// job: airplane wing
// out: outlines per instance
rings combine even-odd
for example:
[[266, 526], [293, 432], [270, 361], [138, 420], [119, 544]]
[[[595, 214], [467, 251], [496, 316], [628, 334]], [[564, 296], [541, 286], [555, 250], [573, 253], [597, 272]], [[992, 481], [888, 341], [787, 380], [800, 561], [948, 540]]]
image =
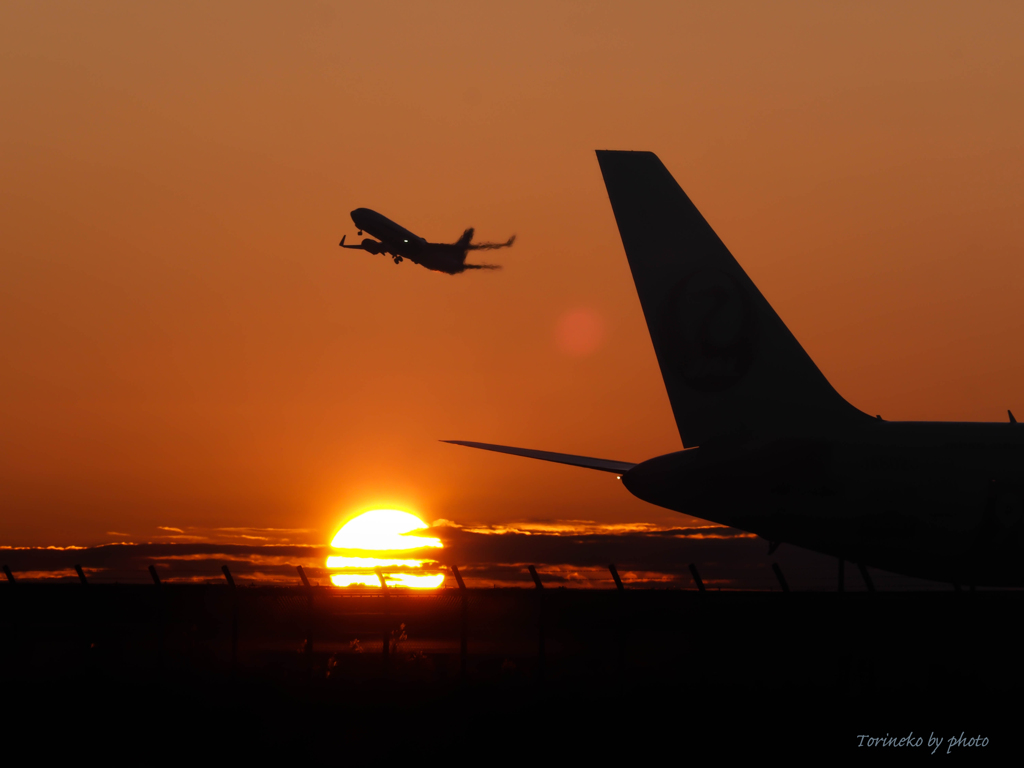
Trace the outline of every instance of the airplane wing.
[[636, 465], [632, 463], [558, 453], [536, 450], [465, 441], [442, 440], [442, 442], [515, 455], [519, 456], [620, 474], [627, 472]]
[[373, 254], [389, 253], [388, 246], [381, 242], [378, 242], [369, 238], [365, 238], [359, 245], [347, 245], [345, 241], [347, 237], [343, 236], [339, 244], [342, 248], [363, 250]]

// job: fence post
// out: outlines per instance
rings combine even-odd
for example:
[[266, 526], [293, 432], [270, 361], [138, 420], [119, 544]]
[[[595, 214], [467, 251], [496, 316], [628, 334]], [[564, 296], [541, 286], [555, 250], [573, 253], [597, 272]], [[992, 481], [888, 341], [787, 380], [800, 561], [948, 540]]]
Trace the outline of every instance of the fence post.
[[458, 585], [461, 598], [461, 622], [460, 645], [460, 678], [465, 680], [467, 672], [468, 650], [468, 593], [465, 584], [457, 566], [453, 564], [451, 569]]
[[617, 594], [615, 616], [616, 652], [616, 669], [620, 683], [624, 667], [625, 646], [625, 628], [623, 599], [620, 594], [624, 592], [624, 586], [614, 564], [609, 564], [609, 569], [615, 582]]
[[875, 587], [866, 567], [862, 563], [858, 563], [858, 568], [866, 587], [869, 592], [875, 592]]
[[[159, 668], [163, 668], [165, 652], [164, 654], [166, 627], [166, 597], [164, 589], [156, 589], [157, 597], [157, 653], [157, 664]], [[154, 585], [161, 587], [161, 581], [154, 565], [150, 564], [148, 570]]]
[[382, 598], [384, 602], [383, 609], [383, 634], [382, 661], [385, 673], [389, 670], [389, 651], [391, 624], [389, 593], [389, 588], [387, 587], [384, 575], [379, 567], [374, 568], [382, 590]]
[[772, 567], [776, 577], [780, 584], [781, 588], [784, 593], [788, 593], [790, 591], [787, 583], [781, 569], [777, 563], [773, 562]]
[[617, 590], [622, 591], [624, 590], [624, 587], [616, 568], [615, 564], [611, 564], [608, 566], [614, 580]]
[[543, 591], [543, 585], [539, 576], [534, 566], [530, 565], [528, 568], [534, 582], [538, 607], [538, 682], [543, 682], [545, 675], [545, 609]]
[[236, 672], [237, 660], [238, 630], [238, 600], [236, 586], [233, 578], [228, 566], [225, 563], [222, 567], [222, 571], [230, 588], [231, 596], [232, 619], [231, 626], [231, 672], [233, 678]]
[[[95, 648], [96, 644], [97, 624], [95, 613], [96, 606], [94, 604], [95, 594], [90, 595], [89, 591], [85, 591], [82, 601], [81, 609], [84, 615], [82, 622], [85, 627], [86, 635], [85, 645], [90, 649]], [[83, 586], [88, 586], [88, 582], [80, 564], [75, 564], [74, 568], [79, 578], [80, 582]]]
[[690, 563], [689, 568], [692, 577], [700, 593], [705, 593], [705, 586], [702, 580], [694, 563]]
[[530, 565], [528, 568], [536, 588], [537, 589], [543, 589], [543, 585], [539, 576], [534, 566]]
[[299, 565], [297, 571], [299, 575], [303, 586], [307, 593], [307, 609], [305, 653], [307, 664], [307, 676], [312, 676], [313, 640], [314, 595], [311, 584], [304, 572], [303, 566]]

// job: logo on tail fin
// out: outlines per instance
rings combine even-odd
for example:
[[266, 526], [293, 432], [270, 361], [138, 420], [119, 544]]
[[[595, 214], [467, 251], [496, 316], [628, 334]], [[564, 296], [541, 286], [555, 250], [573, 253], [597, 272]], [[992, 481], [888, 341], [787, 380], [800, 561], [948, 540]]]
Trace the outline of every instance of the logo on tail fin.
[[671, 348], [669, 358], [687, 386], [700, 392], [720, 392], [737, 384], [749, 370], [755, 355], [757, 330], [753, 305], [749, 296], [731, 276], [717, 269], [705, 268], [692, 273], [678, 282], [669, 292], [658, 312], [658, 321], [664, 343]]

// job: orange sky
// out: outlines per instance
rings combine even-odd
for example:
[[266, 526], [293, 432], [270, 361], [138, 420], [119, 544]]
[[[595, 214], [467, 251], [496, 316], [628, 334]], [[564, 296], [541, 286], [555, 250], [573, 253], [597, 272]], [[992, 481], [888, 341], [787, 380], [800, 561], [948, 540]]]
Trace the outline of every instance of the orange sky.
[[[529, 519], [678, 522], [681, 516], [635, 501], [611, 476], [442, 445], [437, 439], [477, 440], [637, 461], [680, 446], [593, 152], [595, 148], [655, 150], [835, 386], [856, 406], [889, 419], [1004, 420], [1006, 407], [1024, 413], [1023, 219], [1024, 7], [1017, 3], [708, 4], [516, 3], [177, 3], [164, 5], [6, 2], [0, 6], [0, 395], [0, 545], [91, 544], [123, 531], [142, 541], [161, 526], [261, 526], [309, 529], [312, 541], [327, 542], [345, 514], [370, 506], [402, 506], [426, 518], [489, 523]], [[347, 211], [370, 206], [428, 239], [452, 241], [469, 225], [488, 241], [518, 234], [515, 248], [486, 255], [505, 269], [451, 277], [336, 246], [341, 234], [356, 235]], [[567, 352], [558, 325], [571, 313], [597, 319], [603, 337]]]

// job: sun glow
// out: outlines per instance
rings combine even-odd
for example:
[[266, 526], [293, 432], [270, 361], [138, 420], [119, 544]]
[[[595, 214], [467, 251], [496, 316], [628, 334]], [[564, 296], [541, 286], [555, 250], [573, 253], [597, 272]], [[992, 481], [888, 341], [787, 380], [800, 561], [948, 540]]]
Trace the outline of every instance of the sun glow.
[[[388, 586], [408, 587], [426, 589], [439, 587], [444, 582], [444, 573], [426, 571], [438, 564], [433, 560], [396, 557], [390, 553], [429, 548], [443, 548], [440, 539], [414, 534], [429, 526], [413, 514], [399, 510], [379, 509], [366, 512], [352, 519], [339, 530], [331, 542], [331, 547], [343, 550], [344, 554], [327, 557], [327, 568], [338, 571], [330, 575], [334, 586], [353, 586], [380, 587], [375, 569], [381, 568]], [[365, 556], [366, 550], [381, 553], [376, 557]], [[355, 550], [359, 554], [349, 554]]]
[[439, 539], [407, 535], [412, 532], [428, 528], [427, 524], [411, 513], [398, 510], [380, 509], [366, 512], [352, 519], [341, 528], [330, 545], [335, 548], [401, 551], [426, 547], [443, 547]]

